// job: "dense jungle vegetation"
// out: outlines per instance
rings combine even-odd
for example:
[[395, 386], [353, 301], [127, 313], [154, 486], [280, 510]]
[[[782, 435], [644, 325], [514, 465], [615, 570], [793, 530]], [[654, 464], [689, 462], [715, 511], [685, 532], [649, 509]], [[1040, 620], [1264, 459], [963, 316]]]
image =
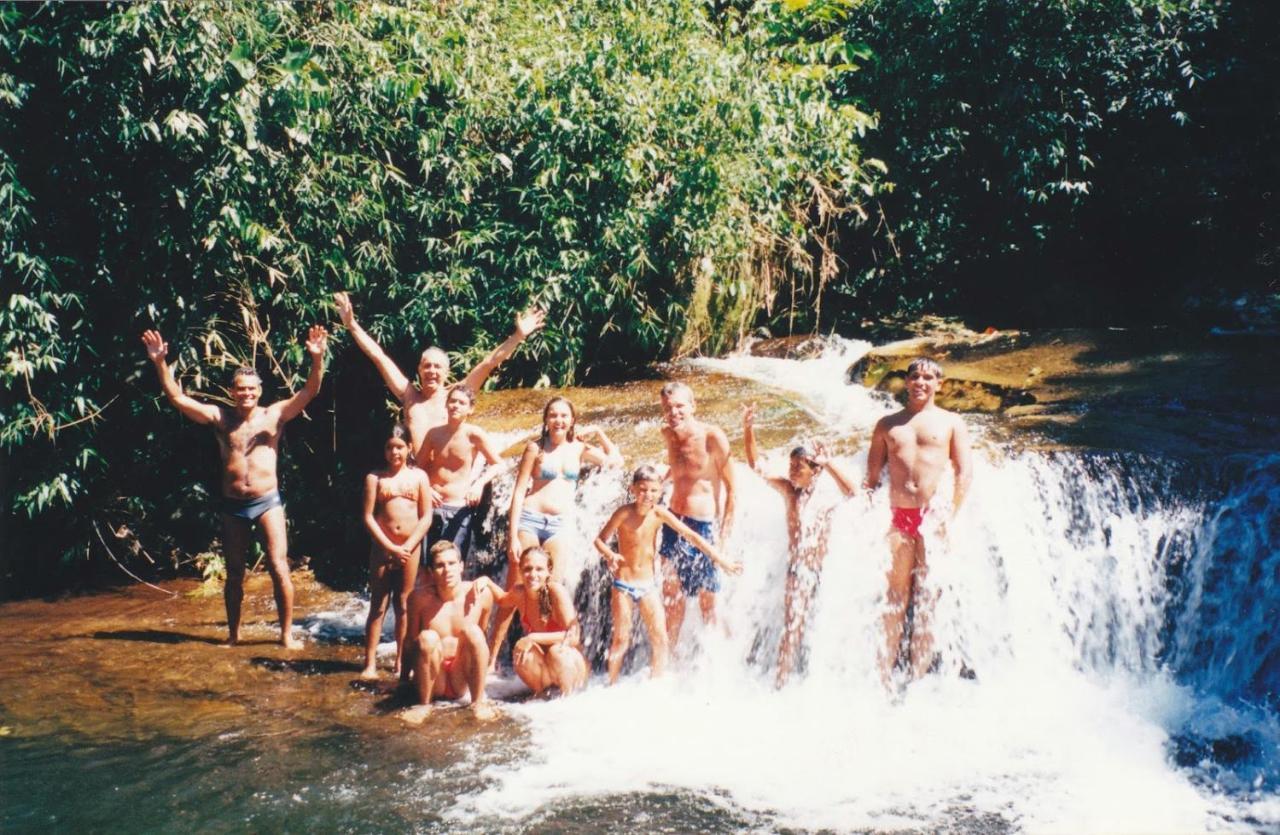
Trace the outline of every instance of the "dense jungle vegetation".
[[[231, 368], [248, 361], [267, 377], [267, 400], [300, 383], [306, 369], [300, 334], [308, 322], [334, 322], [330, 293], [351, 290], [362, 321], [402, 364], [431, 342], [446, 345], [465, 366], [506, 336], [513, 312], [533, 303], [550, 309], [549, 325], [503, 368], [496, 384], [590, 382], [681, 353], [726, 350], [752, 329], [856, 332], [864, 319], [929, 310], [978, 316], [977, 325], [1096, 324], [1221, 315], [1243, 297], [1251, 314], [1275, 305], [1280, 53], [1270, 4], [1189, 0], [643, 0], [287, 4], [243, 1], [217, 4], [0, 4], [0, 251], [4, 402], [0, 405], [1, 597], [66, 586], [102, 562], [105, 545], [148, 575], [168, 571], [207, 548], [217, 529], [208, 501], [217, 459], [212, 443], [164, 404], [137, 335], [159, 326], [185, 388], [218, 399]], [[290, 436], [281, 476], [289, 490], [295, 554], [314, 554], [322, 577], [362, 534], [341, 512], [377, 447], [342, 429], [386, 424], [386, 402], [367, 362], [342, 336], [332, 343], [330, 383]]]

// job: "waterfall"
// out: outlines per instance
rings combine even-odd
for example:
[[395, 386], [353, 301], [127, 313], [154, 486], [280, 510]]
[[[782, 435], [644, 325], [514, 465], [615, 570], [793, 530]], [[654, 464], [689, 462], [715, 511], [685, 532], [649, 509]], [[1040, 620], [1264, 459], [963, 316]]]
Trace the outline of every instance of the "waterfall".
[[[675, 676], [649, 682], [640, 650], [618, 688], [595, 687], [571, 699], [511, 707], [528, 722], [529, 738], [519, 760], [491, 770], [497, 785], [457, 799], [457, 821], [476, 814], [518, 818], [578, 797], [675, 793], [759, 815], [763, 826], [858, 828], [928, 827], [945, 821], [994, 819], [1036, 831], [1173, 831], [1264, 828], [1280, 823], [1275, 708], [1280, 642], [1275, 638], [1279, 456], [1233, 463], [1163, 460], [1128, 452], [1018, 450], [989, 439], [985, 421], [972, 418], [977, 457], [972, 491], [944, 541], [929, 541], [930, 586], [939, 593], [933, 624], [943, 668], [911, 686], [900, 701], [885, 694], [877, 668], [889, 514], [885, 491], [840, 502], [833, 487], [825, 499], [837, 503], [822, 580], [811, 605], [803, 668], [781, 692], [773, 688], [788, 551], [782, 502], [757, 476], [739, 464], [739, 511], [729, 548], [747, 564], [743, 576], [728, 582], [719, 602], [730, 634], [703, 628], [691, 606]], [[880, 396], [844, 383], [845, 369], [868, 346], [842, 342], [817, 359], [801, 361], [741, 357], [693, 362], [695, 370], [740, 376], [771, 386], [811, 417], [825, 438], [857, 437], [859, 450], [843, 463], [864, 473], [866, 441], [876, 418], [895, 408]], [[582, 616], [598, 656], [607, 637], [607, 611], [589, 539], [625, 495], [620, 473], [599, 473], [583, 486], [579, 519]], [[781, 448], [771, 455], [775, 468], [786, 462]]]

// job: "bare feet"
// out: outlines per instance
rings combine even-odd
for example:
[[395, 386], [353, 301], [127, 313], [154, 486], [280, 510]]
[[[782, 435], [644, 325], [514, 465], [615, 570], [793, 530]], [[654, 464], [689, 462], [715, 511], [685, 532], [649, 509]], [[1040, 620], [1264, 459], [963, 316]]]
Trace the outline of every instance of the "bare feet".
[[290, 634], [282, 635], [280, 644], [286, 649], [295, 650], [303, 648], [304, 643]]
[[417, 726], [422, 725], [432, 712], [432, 706], [429, 704], [419, 704], [406, 709], [399, 714], [400, 719], [408, 725]]
[[495, 720], [501, 715], [499, 710], [489, 700], [485, 699], [471, 704], [470, 709], [475, 719], [481, 722], [487, 722]]
[[363, 669], [359, 675], [359, 679], [368, 681], [378, 679], [379, 675], [376, 666], [370, 666]]

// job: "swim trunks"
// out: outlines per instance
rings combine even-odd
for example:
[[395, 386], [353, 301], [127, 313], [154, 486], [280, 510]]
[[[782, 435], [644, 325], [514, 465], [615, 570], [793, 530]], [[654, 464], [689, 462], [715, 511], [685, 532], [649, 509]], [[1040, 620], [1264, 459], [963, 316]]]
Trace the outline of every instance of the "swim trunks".
[[443, 658], [439, 674], [443, 682], [443, 688], [442, 697], [449, 700], [456, 700], [462, 695], [454, 690], [453, 684], [450, 674], [454, 666], [457, 659], [457, 655]]
[[615, 578], [612, 582], [612, 587], [622, 592], [628, 596], [634, 601], [638, 602], [655, 589], [652, 578], [644, 585], [629, 583]]
[[[717, 593], [720, 588], [720, 577], [717, 568], [708, 556], [669, 527], [663, 525], [660, 555], [673, 563], [686, 596], [692, 596], [703, 590]], [[678, 519], [700, 536], [709, 541], [714, 537], [714, 522], [676, 515]]]
[[474, 518], [474, 508], [467, 505], [444, 505], [433, 509], [433, 519], [427, 534], [422, 543], [422, 565], [428, 565], [430, 547], [442, 540], [449, 540], [456, 546], [465, 566], [470, 567], [468, 561], [472, 537], [472, 522]]
[[222, 513], [251, 522], [256, 520], [268, 511], [276, 507], [283, 507], [283, 502], [278, 490], [274, 490], [260, 497], [245, 499], [239, 499], [223, 496], [219, 508]]
[[892, 509], [892, 527], [908, 537], [915, 539], [921, 539], [920, 528], [923, 522], [925, 508], [896, 507]]
[[531, 533], [537, 537], [539, 546], [558, 535], [564, 521], [560, 515], [546, 514], [522, 509], [516, 530]]

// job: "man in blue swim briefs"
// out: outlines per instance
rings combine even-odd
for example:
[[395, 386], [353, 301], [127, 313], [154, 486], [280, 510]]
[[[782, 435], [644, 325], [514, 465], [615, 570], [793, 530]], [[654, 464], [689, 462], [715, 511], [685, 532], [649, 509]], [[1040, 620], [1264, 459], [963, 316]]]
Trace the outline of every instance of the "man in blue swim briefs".
[[[721, 545], [728, 537], [734, 509], [734, 484], [729, 444], [724, 431], [696, 419], [693, 393], [685, 383], [674, 381], [662, 386], [661, 397], [665, 424], [661, 430], [666, 444], [669, 469], [668, 477], [674, 483], [669, 507], [684, 524], [708, 541]], [[664, 525], [660, 550], [663, 566], [663, 596], [670, 647], [674, 649], [684, 620], [687, 598], [696, 594], [704, 622], [709, 624], [717, 622], [715, 596], [720, 588], [720, 573], [709, 557], [670, 528]]]
[[201, 402], [183, 393], [166, 361], [168, 346], [156, 330], [145, 331], [142, 338], [149, 357], [155, 367], [167, 399], [189, 420], [212, 427], [218, 440], [222, 464], [222, 498], [219, 505], [222, 517], [226, 578], [224, 590], [230, 645], [239, 641], [243, 587], [250, 536], [256, 522], [263, 531], [281, 631], [280, 644], [293, 650], [303, 645], [291, 634], [294, 591], [288, 569], [286, 520], [277, 482], [278, 445], [286, 423], [299, 415], [320, 390], [328, 332], [321, 325], [311, 326], [305, 343], [312, 365], [304, 387], [287, 399], [264, 407], [258, 403], [262, 390], [261, 379], [251, 367], [242, 367], [233, 374], [231, 390], [234, 406], [229, 408]]

